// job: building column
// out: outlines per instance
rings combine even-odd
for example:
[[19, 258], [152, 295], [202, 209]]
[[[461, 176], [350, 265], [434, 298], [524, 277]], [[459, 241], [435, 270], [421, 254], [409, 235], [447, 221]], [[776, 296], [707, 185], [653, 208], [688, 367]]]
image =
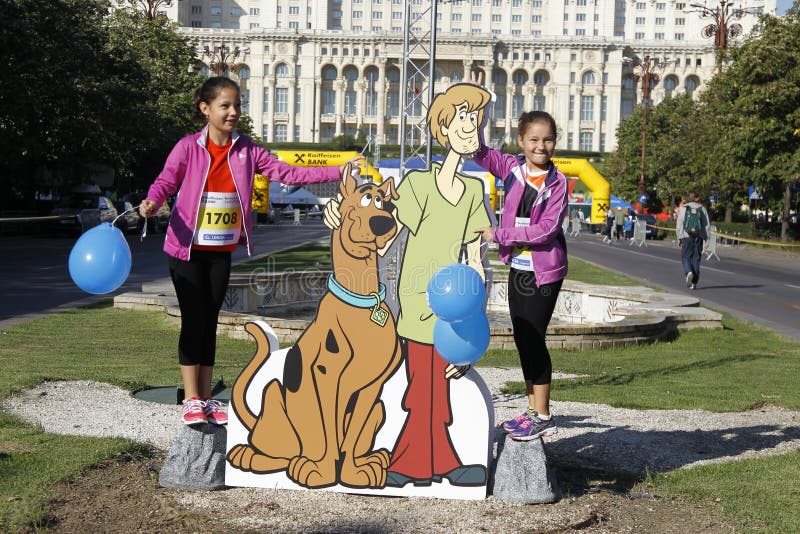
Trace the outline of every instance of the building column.
[[386, 71], [386, 59], [382, 56], [378, 61], [378, 85], [376, 89], [377, 106], [376, 137], [375, 144], [378, 145], [383, 143], [385, 139], [385, 129], [387, 96]]
[[333, 82], [333, 86], [335, 91], [335, 136], [341, 136], [343, 133], [344, 100], [344, 87], [345, 81], [341, 79], [338, 79]]
[[[262, 138], [265, 143], [273, 142], [274, 136], [274, 121], [275, 99], [275, 80], [271, 78], [267, 80], [266, 86], [268, 94], [268, 103], [267, 120], [268, 130], [264, 132]], [[263, 93], [262, 95], [262, 106], [263, 104]]]
[[321, 88], [322, 84], [321, 77], [315, 77], [314, 86], [314, 103], [313, 126], [313, 142], [319, 143], [321, 138]]

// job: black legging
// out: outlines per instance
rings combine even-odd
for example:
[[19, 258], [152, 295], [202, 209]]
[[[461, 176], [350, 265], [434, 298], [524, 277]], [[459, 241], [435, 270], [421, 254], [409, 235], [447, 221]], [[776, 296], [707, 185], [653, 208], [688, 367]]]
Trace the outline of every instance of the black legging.
[[181, 312], [181, 329], [179, 341], [179, 364], [184, 365], [194, 365], [213, 366], [215, 361], [216, 335], [218, 316], [227, 290], [231, 268], [231, 253], [193, 250], [187, 262], [168, 255], [170, 272]]
[[552, 367], [551, 358], [545, 342], [546, 330], [551, 319], [563, 280], [536, 288], [533, 273], [512, 268], [509, 273], [508, 288], [508, 299], [514, 337], [519, 355], [524, 378], [536, 385], [550, 384], [552, 377]]

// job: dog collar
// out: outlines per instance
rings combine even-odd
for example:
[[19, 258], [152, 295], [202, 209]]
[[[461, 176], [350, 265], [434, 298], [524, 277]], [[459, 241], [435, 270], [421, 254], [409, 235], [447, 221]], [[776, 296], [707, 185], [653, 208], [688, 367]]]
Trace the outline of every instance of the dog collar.
[[359, 308], [373, 308], [379, 305], [386, 297], [386, 288], [384, 284], [379, 282], [379, 292], [365, 295], [355, 293], [342, 286], [335, 278], [332, 273], [328, 280], [328, 290], [341, 300], [346, 303]]

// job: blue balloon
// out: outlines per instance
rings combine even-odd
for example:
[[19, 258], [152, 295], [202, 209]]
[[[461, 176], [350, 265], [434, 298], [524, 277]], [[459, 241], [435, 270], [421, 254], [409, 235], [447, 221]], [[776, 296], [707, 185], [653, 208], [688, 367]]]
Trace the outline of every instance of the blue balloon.
[[430, 278], [427, 288], [428, 303], [434, 314], [440, 319], [451, 322], [464, 320], [476, 313], [484, 311], [485, 295], [485, 286], [483, 280], [475, 269], [463, 264], [451, 264], [440, 269]]
[[120, 229], [107, 222], [92, 228], [83, 234], [74, 245], [70, 253], [68, 264], [70, 276], [77, 286], [88, 293], [97, 294], [104, 294], [116, 290], [127, 278], [131, 268], [131, 251]]
[[456, 322], [449, 322], [438, 319], [434, 325], [433, 342], [435, 348], [444, 359], [454, 365], [469, 365], [474, 363], [482, 357], [488, 347], [490, 338], [490, 329], [488, 319], [485, 313], [481, 312], [473, 315], [462, 321]]

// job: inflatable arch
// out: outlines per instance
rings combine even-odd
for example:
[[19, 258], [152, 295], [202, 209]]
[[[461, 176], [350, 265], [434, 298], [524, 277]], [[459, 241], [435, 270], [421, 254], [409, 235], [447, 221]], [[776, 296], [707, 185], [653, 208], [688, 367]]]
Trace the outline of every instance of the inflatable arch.
[[591, 164], [587, 159], [577, 158], [562, 158], [554, 157], [552, 160], [565, 176], [575, 176], [583, 182], [592, 194], [592, 198], [590, 222], [593, 224], [601, 224], [605, 222], [605, 215], [610, 205], [610, 185], [604, 178]]

